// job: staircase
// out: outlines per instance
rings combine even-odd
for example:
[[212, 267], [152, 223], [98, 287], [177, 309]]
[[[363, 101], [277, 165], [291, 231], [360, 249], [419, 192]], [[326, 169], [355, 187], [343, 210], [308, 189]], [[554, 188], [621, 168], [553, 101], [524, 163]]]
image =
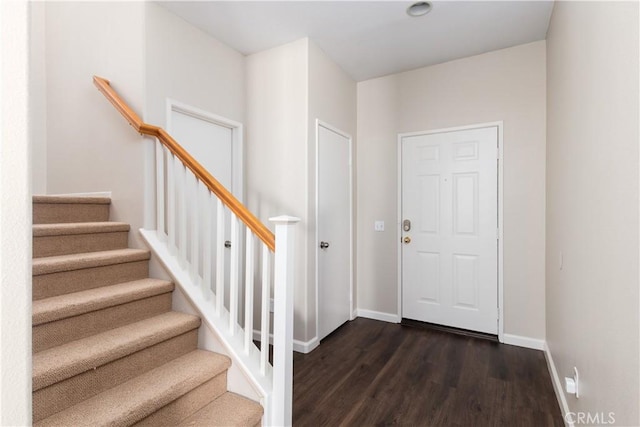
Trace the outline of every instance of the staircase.
[[227, 391], [227, 371], [232, 361], [226, 356], [198, 349], [198, 331], [201, 321], [198, 317], [172, 311], [173, 283], [148, 277], [149, 251], [127, 248], [129, 224], [109, 222], [110, 199], [97, 197], [33, 196], [33, 422], [35, 426], [127, 426], [131, 425], [176, 426], [253, 426], [261, 424], [263, 409], [259, 404]]

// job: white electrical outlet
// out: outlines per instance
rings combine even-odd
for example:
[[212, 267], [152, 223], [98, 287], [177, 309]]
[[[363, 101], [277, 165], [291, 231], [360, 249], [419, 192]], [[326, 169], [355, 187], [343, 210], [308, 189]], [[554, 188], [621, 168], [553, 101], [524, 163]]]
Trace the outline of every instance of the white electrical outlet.
[[579, 398], [579, 375], [578, 371], [576, 367], [573, 368], [574, 373], [573, 378], [569, 377], [565, 377], [565, 390], [567, 394], [573, 394], [577, 398]]
[[385, 227], [384, 221], [380, 220], [376, 220], [374, 224], [374, 227], [375, 231], [380, 232], [384, 231]]
[[565, 382], [565, 390], [567, 394], [576, 394], [576, 385], [574, 379], [570, 377], [566, 377], [564, 378]]

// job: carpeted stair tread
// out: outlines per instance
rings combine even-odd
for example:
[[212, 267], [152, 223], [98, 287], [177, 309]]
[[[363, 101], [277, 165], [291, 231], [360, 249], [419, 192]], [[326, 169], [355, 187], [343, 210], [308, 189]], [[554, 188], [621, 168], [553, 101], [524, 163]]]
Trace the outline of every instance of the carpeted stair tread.
[[199, 327], [201, 321], [198, 317], [177, 312], [170, 312], [62, 345], [34, 354], [32, 379], [34, 391], [120, 358]]
[[222, 426], [229, 427], [242, 426], [253, 427], [260, 423], [263, 413], [262, 405], [231, 392], [227, 392], [222, 395], [178, 425], [178, 427], [207, 427]]
[[131, 249], [116, 249], [118, 250], [103, 251], [47, 257], [33, 259], [33, 267], [32, 271], [34, 276], [65, 271], [69, 271], [137, 261], [149, 260], [150, 256], [149, 250]]
[[140, 280], [103, 287], [47, 298], [33, 302], [32, 315], [32, 325], [37, 325], [87, 313], [93, 311], [169, 292], [174, 289], [173, 283], [162, 280], [149, 278]]
[[41, 224], [33, 224], [33, 237], [57, 236], [83, 234], [119, 232], [128, 232], [130, 229], [130, 225], [126, 223], [116, 222], [82, 222], [78, 223]]
[[107, 197], [85, 196], [67, 196], [45, 195], [34, 195], [32, 199], [34, 204], [111, 204], [111, 198]]
[[141, 420], [225, 371], [230, 365], [230, 359], [225, 356], [201, 350], [195, 350], [148, 372], [62, 411], [34, 424], [39, 427], [50, 426], [113, 426], [129, 426]]
[[49, 224], [68, 223], [91, 222], [99, 222], [108, 221], [110, 216], [110, 211], [111, 199], [107, 197], [84, 197], [62, 196], [33, 196], [32, 220], [33, 224]]

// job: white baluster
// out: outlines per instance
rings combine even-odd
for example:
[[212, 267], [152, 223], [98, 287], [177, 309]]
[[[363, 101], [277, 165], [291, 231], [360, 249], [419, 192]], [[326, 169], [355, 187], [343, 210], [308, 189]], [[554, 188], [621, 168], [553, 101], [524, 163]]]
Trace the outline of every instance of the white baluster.
[[216, 301], [217, 315], [220, 316], [222, 314], [224, 306], [224, 291], [225, 285], [224, 281], [225, 277], [225, 218], [224, 205], [217, 197], [217, 218], [216, 241]]
[[230, 295], [229, 312], [230, 314], [229, 329], [231, 336], [235, 335], [236, 326], [238, 321], [238, 305], [239, 283], [239, 220], [232, 212], [231, 219], [231, 239], [230, 278]]
[[206, 299], [210, 299], [211, 294], [212, 278], [212, 265], [211, 261], [212, 253], [212, 203], [213, 203], [211, 194], [207, 188], [205, 188], [205, 194], [203, 234], [204, 236], [203, 247], [203, 280], [201, 284], [201, 288], [203, 295]]
[[179, 210], [178, 219], [178, 252], [180, 255], [180, 265], [185, 269], [187, 265], [187, 168], [181, 164], [178, 170], [178, 212]]
[[271, 268], [270, 249], [264, 244], [262, 244], [262, 292], [261, 315], [261, 333], [260, 338], [261, 342], [260, 355], [260, 371], [262, 375], [265, 375], [268, 362], [269, 350], [269, 333], [270, 311], [270, 294]]
[[168, 240], [169, 244], [170, 253], [175, 256], [177, 244], [176, 229], [176, 188], [175, 165], [175, 159], [172, 153], [167, 150], [167, 216], [166, 216]]
[[275, 243], [276, 248], [274, 268], [274, 338], [273, 375], [273, 400], [272, 425], [287, 426], [292, 424], [293, 365], [293, 291], [295, 252], [294, 225], [299, 222], [299, 218], [284, 216], [269, 219], [276, 224]]
[[245, 353], [249, 354], [250, 350], [253, 345], [253, 326], [254, 272], [254, 235], [248, 228], [246, 231], [246, 241], [245, 256], [246, 260], [245, 279], [245, 321], [244, 325], [245, 337]]
[[163, 147], [159, 140], [155, 140], [156, 179], [156, 231], [159, 238], [162, 239], [165, 237], [165, 190], [164, 167], [164, 152]]
[[178, 208], [179, 212], [178, 217], [178, 236], [179, 242], [178, 246], [179, 258], [182, 267], [186, 268], [187, 238], [187, 219], [186, 186], [186, 168], [179, 162], [177, 170], [178, 180], [177, 178], [178, 190]]
[[199, 182], [194, 174], [192, 183], [191, 196], [192, 197], [191, 204], [192, 213], [191, 216], [191, 260], [190, 258], [191, 266], [191, 272], [193, 281], [195, 285], [199, 285], [200, 278], [199, 273], [199, 259], [200, 255], [199, 250], [199, 242], [200, 238], [199, 231], [200, 218], [199, 205], [199, 199], [200, 195], [199, 188]]

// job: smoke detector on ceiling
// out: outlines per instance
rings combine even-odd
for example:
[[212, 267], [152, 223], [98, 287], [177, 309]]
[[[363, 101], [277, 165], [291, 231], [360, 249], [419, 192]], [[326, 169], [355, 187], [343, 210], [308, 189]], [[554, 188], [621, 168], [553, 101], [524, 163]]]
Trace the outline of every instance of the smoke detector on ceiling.
[[407, 8], [407, 14], [412, 17], [417, 17], [425, 15], [430, 12], [432, 8], [432, 4], [429, 2], [416, 2]]

